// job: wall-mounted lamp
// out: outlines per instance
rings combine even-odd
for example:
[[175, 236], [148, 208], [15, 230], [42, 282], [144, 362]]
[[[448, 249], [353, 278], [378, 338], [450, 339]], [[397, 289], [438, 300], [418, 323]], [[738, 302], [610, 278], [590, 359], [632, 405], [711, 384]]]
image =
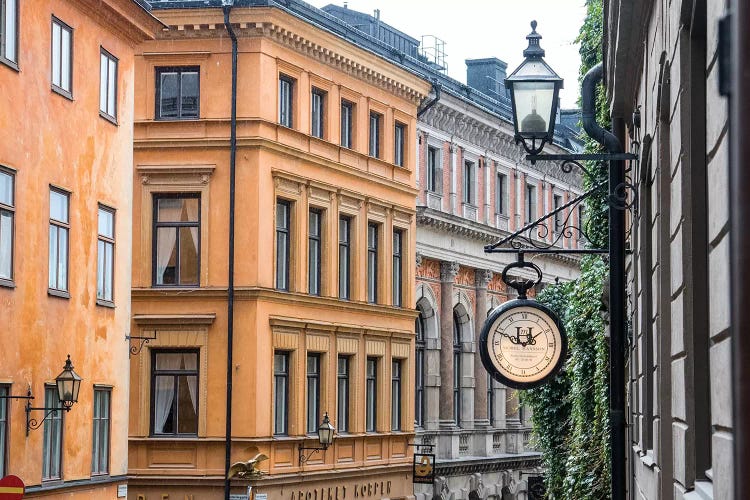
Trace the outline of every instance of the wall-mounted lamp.
[[[326, 412], [318, 429], [318, 436], [321, 447], [309, 447], [299, 446], [299, 464], [301, 465], [307, 462], [312, 455], [313, 454], [318, 451], [325, 451], [332, 444], [335, 431], [334, 427], [330, 422], [328, 413]], [[303, 454], [305, 450], [309, 451], [308, 455]]]
[[[29, 388], [26, 396], [0, 396], [0, 399], [26, 399], [27, 401], [25, 408], [26, 416], [26, 436], [32, 430], [38, 429], [41, 425], [52, 413], [63, 410], [70, 411], [73, 404], [77, 402], [82, 379], [74, 370], [70, 358], [68, 354], [63, 371], [55, 378], [59, 401], [62, 407], [32, 407], [31, 402], [34, 398]], [[40, 421], [31, 417], [31, 411], [42, 411], [46, 412], [45, 416]]]

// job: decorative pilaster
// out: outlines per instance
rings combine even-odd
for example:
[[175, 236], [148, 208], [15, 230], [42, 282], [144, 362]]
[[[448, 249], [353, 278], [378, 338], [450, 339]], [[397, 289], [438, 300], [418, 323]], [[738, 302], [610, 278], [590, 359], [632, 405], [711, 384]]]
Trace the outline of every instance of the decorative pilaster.
[[457, 196], [458, 174], [457, 160], [458, 152], [458, 147], [452, 144], [451, 144], [449, 149], [450, 153], [450, 173], [451, 177], [450, 194], [450, 208], [452, 214], [456, 214], [458, 209]]
[[440, 370], [441, 383], [439, 392], [440, 396], [439, 417], [440, 426], [454, 427], [453, 410], [453, 305], [453, 298], [454, 282], [459, 270], [459, 263], [455, 261], [450, 262], [444, 261], [441, 264], [441, 293], [440, 316], [441, 331]]
[[[475, 427], [485, 427], [489, 426], [489, 422], [487, 412], [487, 373], [479, 357], [479, 349], [477, 347], [474, 365], [475, 390], [474, 393], [474, 405]], [[487, 315], [488, 306], [487, 287], [493, 276], [493, 271], [485, 269], [477, 269], [475, 273], [476, 307], [474, 324], [475, 326], [475, 346], [479, 345], [479, 337]]]

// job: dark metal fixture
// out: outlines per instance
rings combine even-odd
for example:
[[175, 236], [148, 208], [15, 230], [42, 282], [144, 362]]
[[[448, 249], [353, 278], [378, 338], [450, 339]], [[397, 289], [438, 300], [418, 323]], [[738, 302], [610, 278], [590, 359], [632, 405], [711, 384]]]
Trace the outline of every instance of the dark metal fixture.
[[[125, 338], [129, 345], [129, 357], [133, 355], [138, 355], [142, 350], [145, 344], [149, 343], [152, 340], [156, 340], [156, 331], [154, 331], [152, 336], [140, 336], [126, 335]], [[129, 342], [132, 340], [140, 340], [139, 345], [133, 345]]]
[[544, 60], [545, 51], [540, 46], [539, 41], [542, 37], [536, 31], [537, 21], [531, 21], [532, 32], [526, 37], [529, 42], [528, 46], [523, 52], [525, 59], [505, 81], [505, 86], [510, 92], [516, 144], [521, 143], [529, 154], [537, 154], [541, 152], [545, 144], [552, 143], [555, 125], [559, 90], [563, 87], [563, 80]]
[[[332, 444], [335, 431], [334, 427], [330, 422], [328, 413], [326, 412], [318, 429], [318, 439], [321, 447], [308, 447], [300, 446], [298, 452], [299, 464], [301, 465], [307, 462], [314, 453], [318, 451], [325, 451]], [[306, 456], [304, 451], [310, 451]]]

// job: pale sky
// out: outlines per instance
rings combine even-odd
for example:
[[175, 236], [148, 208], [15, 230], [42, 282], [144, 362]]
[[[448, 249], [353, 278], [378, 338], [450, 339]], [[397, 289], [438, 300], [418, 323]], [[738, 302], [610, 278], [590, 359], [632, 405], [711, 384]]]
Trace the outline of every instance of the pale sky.
[[[466, 83], [466, 70], [465, 59], [496, 57], [508, 63], [509, 75], [523, 60], [522, 52], [527, 46], [526, 36], [531, 32], [530, 21], [534, 19], [538, 21], [537, 32], [542, 35], [541, 45], [546, 51], [545, 61], [564, 79], [564, 88], [561, 92], [562, 106], [566, 108], [576, 107], [579, 93], [578, 74], [580, 63], [579, 47], [574, 42], [585, 16], [585, 0], [463, 0], [456, 2], [441, 0], [348, 0], [348, 8], [373, 15], [374, 9], [380, 9], [381, 20], [418, 40], [424, 35], [434, 35], [444, 40], [449, 76]], [[317, 7], [322, 7], [331, 3], [342, 6], [345, 0], [305, 0]]]

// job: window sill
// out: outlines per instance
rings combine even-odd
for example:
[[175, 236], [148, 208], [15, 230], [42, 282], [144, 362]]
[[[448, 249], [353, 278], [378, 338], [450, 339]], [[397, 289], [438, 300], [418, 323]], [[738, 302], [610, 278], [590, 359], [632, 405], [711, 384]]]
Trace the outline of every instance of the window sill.
[[195, 439], [199, 437], [197, 434], [169, 434], [155, 435], [151, 434], [153, 435], [149, 435], [149, 438], [154, 439], [163, 439], [167, 440], [171, 439], [175, 439], [179, 440], [184, 439]]
[[48, 289], [48, 295], [51, 296], [67, 299], [70, 299], [70, 294], [68, 291], [53, 289]]
[[73, 101], [73, 97], [71, 92], [61, 88], [53, 84], [52, 83], [51, 89], [53, 92], [57, 94], [62, 96], [71, 101]]
[[12, 288], [16, 288], [15, 282], [12, 280], [7, 279], [3, 278], [0, 278], [0, 287]]
[[106, 121], [116, 126], [120, 126], [119, 125], [116, 118], [100, 110], [99, 112], [99, 116]]
[[12, 69], [17, 72], [20, 72], [20, 69], [17, 63], [17, 62], [12, 61], [1, 56], [0, 57], [0, 63], [1, 63]]
[[158, 117], [158, 116], [154, 118], [154, 120], [160, 122], [168, 122], [189, 121], [199, 121], [202, 119], [199, 117]]
[[190, 289], [199, 289], [201, 285], [197, 284], [187, 284], [183, 285], [171, 284], [151, 284], [152, 288], [157, 289], [163, 289], [167, 290], [172, 289], [183, 289], [181, 290]]
[[107, 308], [113, 309], [116, 307], [115, 306], [114, 302], [101, 299], [97, 299], [96, 302], [97, 305], [100, 306]]

